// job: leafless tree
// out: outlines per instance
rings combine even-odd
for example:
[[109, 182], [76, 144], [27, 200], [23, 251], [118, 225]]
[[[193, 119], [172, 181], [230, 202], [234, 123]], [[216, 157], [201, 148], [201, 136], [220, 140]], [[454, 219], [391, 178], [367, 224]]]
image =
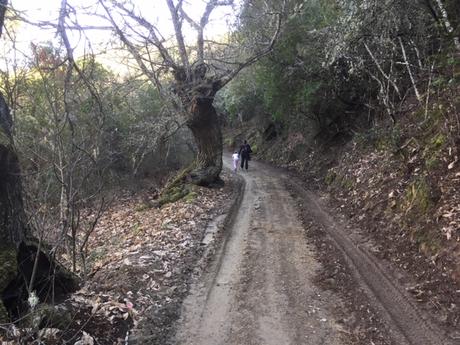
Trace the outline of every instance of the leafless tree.
[[[281, 28], [285, 1], [280, 2], [273, 8], [266, 3], [265, 13], [260, 16], [266, 16], [266, 27], [271, 30], [270, 34], [259, 38], [258, 43], [254, 45], [252, 51], [239, 49], [228, 40], [219, 42], [206, 39], [205, 32], [209, 25], [212, 14], [219, 8], [225, 6], [235, 6], [234, 0], [208, 0], [200, 18], [194, 19], [187, 11], [187, 2], [183, 0], [163, 0], [169, 12], [172, 28], [172, 37], [167, 37], [168, 33], [154, 22], [143, 16], [133, 2], [129, 1], [121, 3], [116, 1], [99, 0], [105, 16], [112, 26], [116, 34], [135, 60], [145, 76], [161, 90], [162, 94], [174, 101], [176, 111], [193, 134], [198, 150], [194, 166], [189, 176], [191, 182], [200, 185], [208, 185], [218, 180], [222, 167], [222, 137], [219, 121], [213, 103], [216, 93], [238, 74], [243, 69], [269, 53], [273, 48]], [[184, 29], [187, 25], [195, 34], [195, 41], [193, 45], [188, 44]], [[250, 5], [251, 1], [245, 1], [244, 6]]]

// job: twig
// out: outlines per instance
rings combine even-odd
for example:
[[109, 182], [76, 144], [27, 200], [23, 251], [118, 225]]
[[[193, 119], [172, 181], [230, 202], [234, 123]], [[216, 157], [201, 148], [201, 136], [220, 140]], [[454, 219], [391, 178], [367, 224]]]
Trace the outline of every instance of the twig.
[[398, 40], [400, 45], [404, 60], [410, 79], [413, 86], [416, 97], [420, 104], [422, 101], [422, 100], [419, 92], [412, 72], [408, 61], [405, 48], [403, 44], [403, 42], [400, 36], [399, 35]]
[[430, 91], [432, 79], [432, 77], [434, 66], [434, 62], [433, 62], [430, 68], [429, 75], [428, 85], [427, 87], [425, 103], [425, 108], [424, 121], [426, 121], [428, 117], [428, 108], [430, 96]]
[[400, 93], [399, 89], [396, 84], [393, 80], [391, 80], [390, 76], [386, 74], [383, 70], [381, 66], [371, 51], [366, 43], [364, 41], [364, 45], [368, 53], [379, 71], [384, 77], [392, 85], [399, 97], [400, 97]]

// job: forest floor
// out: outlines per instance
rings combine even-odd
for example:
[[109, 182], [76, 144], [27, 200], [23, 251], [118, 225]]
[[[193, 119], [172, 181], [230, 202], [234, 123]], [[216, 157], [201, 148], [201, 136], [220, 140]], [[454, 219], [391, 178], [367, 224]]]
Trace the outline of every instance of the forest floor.
[[224, 221], [241, 194], [242, 183], [239, 179], [229, 178], [229, 173], [223, 172], [224, 186], [213, 189], [198, 187], [184, 199], [160, 208], [153, 207], [156, 192], [145, 189], [136, 192], [118, 191], [113, 201], [100, 219], [89, 240], [88, 254], [86, 258], [87, 278], [81, 288], [55, 307], [57, 312], [46, 318], [36, 328], [19, 322], [14, 325], [0, 327], [0, 344], [56, 344], [101, 345], [124, 344], [136, 342], [140, 344], [164, 344], [171, 335], [173, 321], [177, 319], [182, 301], [188, 290], [188, 283], [192, 275], [198, 274], [212, 255], [222, 229]]
[[[223, 178], [226, 183], [224, 187], [212, 189], [196, 187], [193, 193], [178, 202], [166, 205], [159, 209], [150, 206], [153, 201], [145, 190], [118, 200], [101, 219], [90, 244], [92, 272], [86, 285], [71, 298], [72, 303], [78, 303], [80, 322], [87, 324], [82, 328], [99, 344], [125, 344], [128, 338], [130, 343], [138, 343], [163, 344], [170, 335], [172, 322], [177, 318], [181, 303], [188, 290], [188, 282], [191, 275], [199, 273], [213, 252], [215, 243], [212, 237], [219, 235], [224, 217], [239, 196], [239, 182], [224, 173]], [[74, 329], [72, 333], [77, 334], [78, 329]]]

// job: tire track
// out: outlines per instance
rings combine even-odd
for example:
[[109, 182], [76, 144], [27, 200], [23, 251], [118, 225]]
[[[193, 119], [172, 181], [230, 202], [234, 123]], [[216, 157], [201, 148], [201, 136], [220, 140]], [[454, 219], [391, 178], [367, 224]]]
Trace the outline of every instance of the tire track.
[[317, 196], [307, 190], [300, 184], [292, 179], [285, 182], [293, 187], [304, 200], [303, 208], [313, 216], [324, 228], [327, 233], [332, 239], [335, 245], [344, 255], [356, 279], [364, 289], [376, 308], [385, 318], [394, 332], [391, 336], [397, 344], [406, 345], [457, 345], [444, 334], [414, 303], [403, 287], [399, 286], [391, 273], [380, 264], [374, 256], [352, 240], [341, 226], [337, 224], [320, 203]]

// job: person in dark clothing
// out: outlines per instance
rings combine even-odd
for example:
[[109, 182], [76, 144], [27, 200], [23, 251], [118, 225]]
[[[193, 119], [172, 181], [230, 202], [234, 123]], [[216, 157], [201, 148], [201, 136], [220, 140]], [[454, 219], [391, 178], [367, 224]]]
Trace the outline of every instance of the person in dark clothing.
[[244, 169], [248, 170], [248, 162], [250, 159], [250, 155], [252, 152], [250, 145], [248, 144], [246, 140], [243, 141], [245, 142], [241, 146], [239, 150], [239, 154], [241, 161], [241, 169], [246, 168]]

